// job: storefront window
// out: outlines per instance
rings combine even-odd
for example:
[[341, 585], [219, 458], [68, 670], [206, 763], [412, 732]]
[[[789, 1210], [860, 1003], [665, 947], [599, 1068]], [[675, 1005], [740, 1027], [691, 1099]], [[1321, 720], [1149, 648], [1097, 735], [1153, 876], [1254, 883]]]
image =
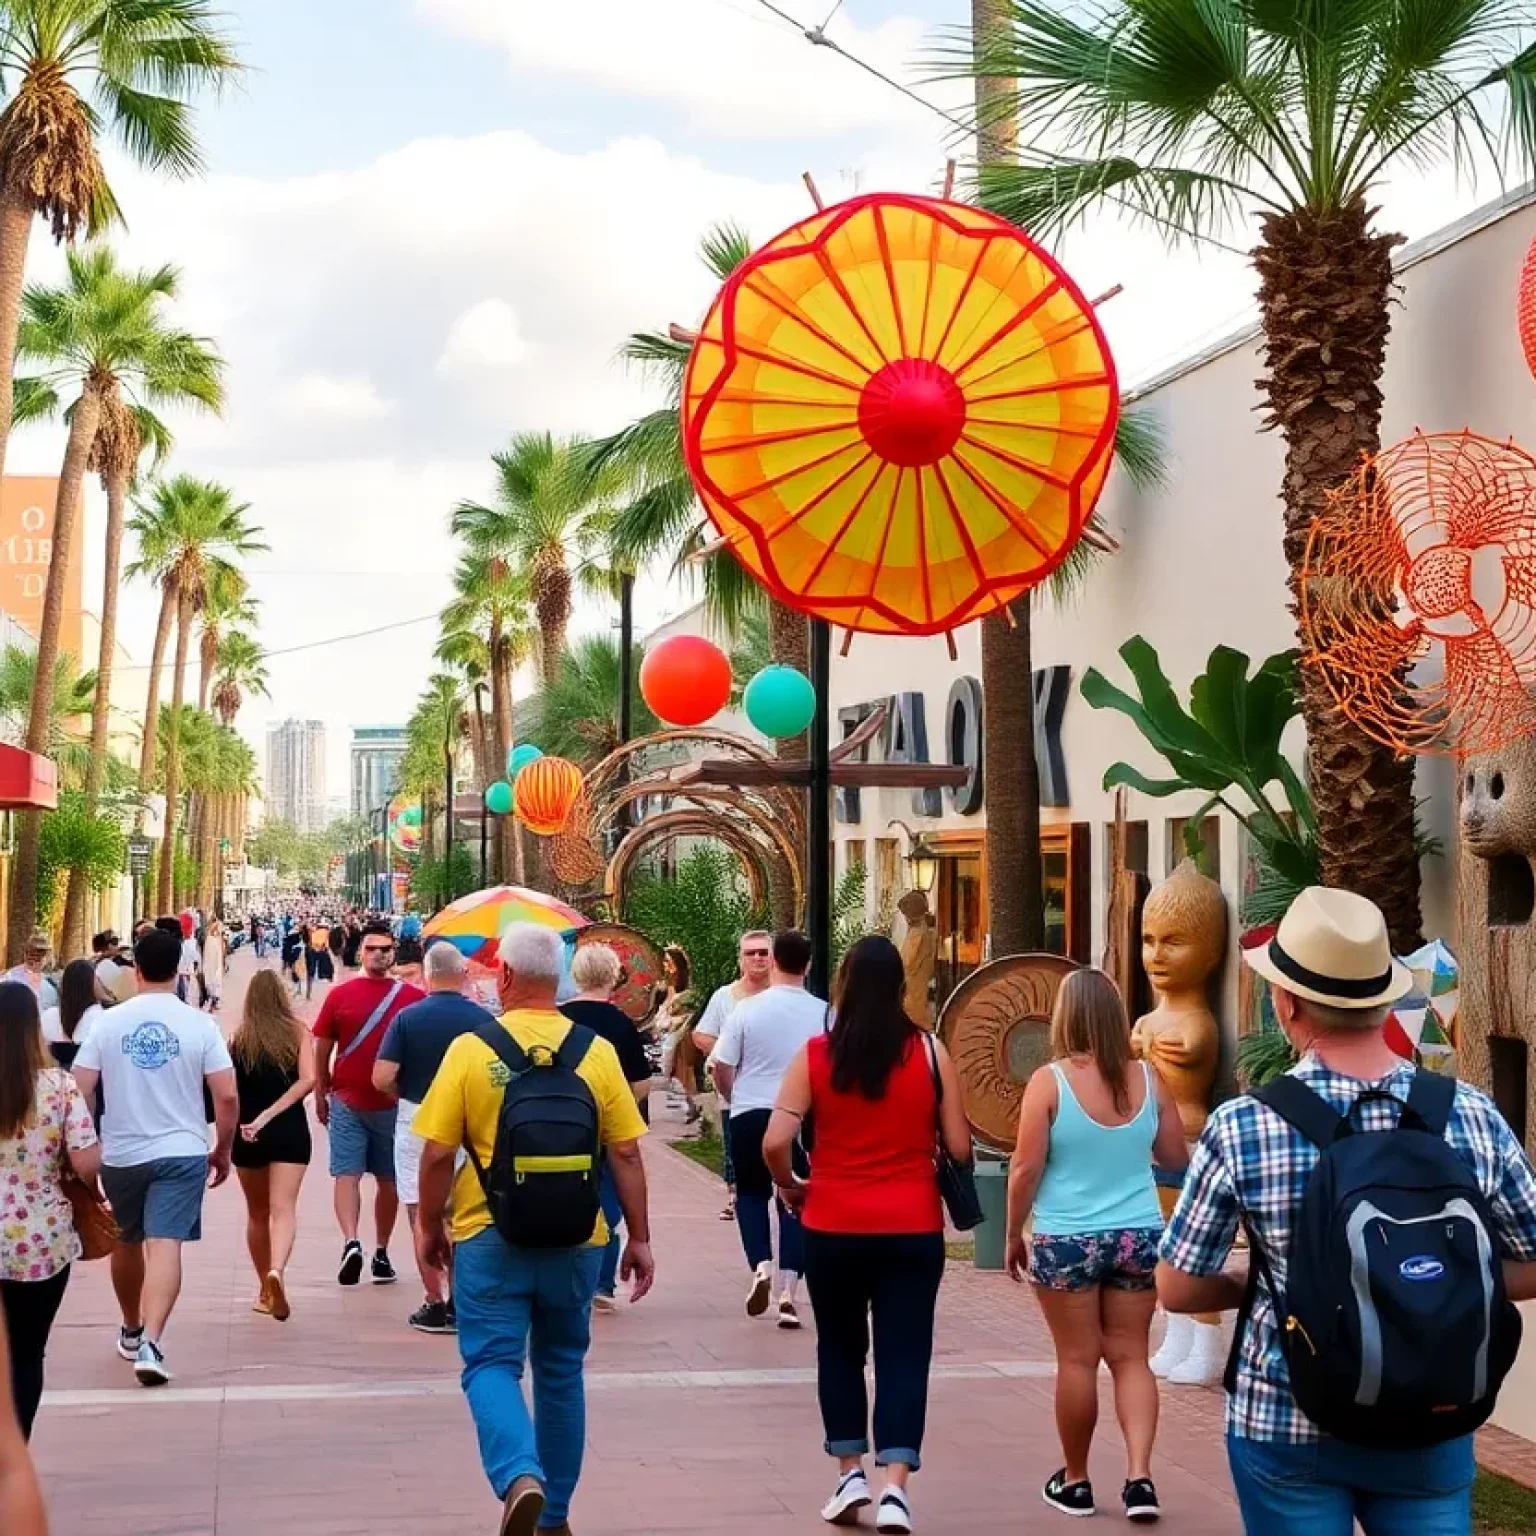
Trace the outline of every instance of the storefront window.
[[1052, 953], [1065, 956], [1068, 952], [1069, 898], [1069, 865], [1066, 847], [1043, 850], [1045, 949]]

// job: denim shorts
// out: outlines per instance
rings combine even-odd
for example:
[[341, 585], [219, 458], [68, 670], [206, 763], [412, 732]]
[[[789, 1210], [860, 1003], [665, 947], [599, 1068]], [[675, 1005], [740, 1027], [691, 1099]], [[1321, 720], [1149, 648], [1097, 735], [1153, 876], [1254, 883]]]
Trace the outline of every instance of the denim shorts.
[[329, 1099], [329, 1168], [332, 1177], [354, 1177], [369, 1173], [378, 1179], [393, 1182], [395, 1175], [394, 1145], [397, 1111], [395, 1106], [380, 1110], [366, 1111], [354, 1109], [333, 1092]]
[[1030, 1278], [1034, 1284], [1047, 1289], [1070, 1292], [1090, 1290], [1101, 1286], [1116, 1290], [1141, 1291], [1152, 1290], [1162, 1228], [1153, 1227], [1074, 1235], [1035, 1235], [1031, 1241]]
[[197, 1242], [201, 1235], [201, 1209], [209, 1172], [207, 1155], [156, 1159], [147, 1163], [121, 1167], [102, 1165], [99, 1176], [123, 1241], [137, 1244], [147, 1238]]

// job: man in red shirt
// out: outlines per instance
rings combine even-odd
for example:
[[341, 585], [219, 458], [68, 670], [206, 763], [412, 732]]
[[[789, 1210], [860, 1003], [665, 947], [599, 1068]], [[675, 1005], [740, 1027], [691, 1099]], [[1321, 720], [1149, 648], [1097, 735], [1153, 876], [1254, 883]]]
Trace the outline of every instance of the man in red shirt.
[[389, 924], [375, 921], [364, 927], [359, 952], [364, 974], [329, 990], [314, 1025], [317, 1117], [328, 1129], [334, 1210], [345, 1241], [337, 1280], [346, 1286], [358, 1284], [365, 1258], [358, 1236], [361, 1210], [361, 1179], [366, 1172], [376, 1180], [375, 1213], [377, 1244], [370, 1267], [374, 1284], [393, 1283], [397, 1277], [386, 1250], [398, 1215], [394, 1162], [396, 1102], [373, 1087], [373, 1067], [390, 1021], [404, 1008], [423, 999], [423, 991], [389, 976], [396, 945]]

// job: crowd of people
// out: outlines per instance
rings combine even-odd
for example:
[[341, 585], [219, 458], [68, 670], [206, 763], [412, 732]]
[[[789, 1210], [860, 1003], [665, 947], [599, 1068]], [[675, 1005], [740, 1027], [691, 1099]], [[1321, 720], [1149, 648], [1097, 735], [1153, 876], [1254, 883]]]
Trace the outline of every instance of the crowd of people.
[[[285, 1276], [313, 1143], [307, 1100], [327, 1136], [342, 1286], [396, 1282], [389, 1246], [403, 1201], [424, 1298], [407, 1320], [419, 1332], [455, 1335], [486, 1476], [503, 1506], [500, 1536], [567, 1535], [586, 1442], [583, 1372], [596, 1314], [614, 1309], [621, 1281], [638, 1302], [656, 1280], [642, 1155], [653, 1076], [644, 1038], [613, 999], [623, 968], [604, 944], [567, 951], [557, 932], [516, 924], [500, 938], [494, 1012], [469, 995], [466, 959], [443, 940], [402, 964], [402, 936], [379, 917], [298, 915], [290, 927], [340, 967], [308, 1025], [281, 970], [259, 966], [228, 1038], [210, 1009], [190, 1001], [179, 918], [137, 927], [128, 990], [113, 935], [50, 983], [44, 949], [0, 981], [0, 1214], [0, 1275], [12, 1395], [0, 1423], [0, 1491], [38, 1412], [49, 1332], [86, 1245], [107, 1249], [121, 1318], [115, 1347], [147, 1388], [171, 1381], [165, 1338], [182, 1286], [182, 1245], [200, 1238], [204, 1196], [238, 1173], [258, 1313], [283, 1323], [293, 1314]], [[1163, 1514], [1153, 1470], [1160, 1392], [1147, 1360], [1155, 1298], [1172, 1314], [1237, 1310], [1238, 1338], [1228, 1382], [1227, 1454], [1247, 1531], [1387, 1535], [1470, 1531], [1471, 1440], [1460, 1421], [1408, 1448], [1371, 1446], [1317, 1430], [1314, 1386], [1292, 1381], [1281, 1325], [1288, 1266], [1310, 1263], [1299, 1217], [1343, 1120], [1359, 1132], [1429, 1131], [1467, 1188], [1447, 1221], [1475, 1220], [1502, 1267], [1487, 1310], [1536, 1296], [1536, 1173], [1486, 1095], [1416, 1070], [1385, 1043], [1384, 1023], [1404, 984], [1379, 912], [1361, 897], [1314, 889], [1297, 900], [1268, 949], [1244, 954], [1271, 985], [1280, 1026], [1299, 1056], [1285, 1094], [1240, 1095], [1219, 1106], [1190, 1152], [1175, 1104], [1153, 1067], [1133, 1058], [1123, 1000], [1102, 971], [1079, 969], [1061, 983], [1050, 1026], [1050, 1060], [1026, 1085], [1008, 1181], [1005, 1268], [1034, 1292], [1056, 1351], [1055, 1401], [1063, 1464], [1043, 1482], [1044, 1503], [1069, 1517], [1097, 1511], [1088, 1465], [1105, 1365], [1127, 1457], [1120, 1502], [1131, 1521]], [[687, 955], [671, 949], [657, 1017], [666, 1067], [690, 1110], [718, 1101], [747, 1285], [744, 1314], [798, 1330], [802, 1279], [813, 1318], [824, 1451], [837, 1465], [823, 1520], [849, 1526], [871, 1505], [878, 1532], [911, 1532], [946, 1251], [944, 1166], [965, 1172], [973, 1153], [961, 1082], [942, 1042], [907, 1012], [901, 953], [881, 936], [851, 946], [824, 1001], [806, 987], [812, 951], [803, 933], [743, 934], [737, 979], [692, 1008]], [[1187, 1165], [1187, 1178], [1165, 1228], [1153, 1175]], [[1417, 1253], [1402, 1261], [1405, 1282], [1436, 1278], [1438, 1261]], [[103, 1195], [116, 1228], [104, 1239], [89, 1214]], [[364, 1181], [372, 1183], [372, 1224], [363, 1238]], [[1376, 1359], [1377, 1385], [1392, 1384], [1393, 1362]]]

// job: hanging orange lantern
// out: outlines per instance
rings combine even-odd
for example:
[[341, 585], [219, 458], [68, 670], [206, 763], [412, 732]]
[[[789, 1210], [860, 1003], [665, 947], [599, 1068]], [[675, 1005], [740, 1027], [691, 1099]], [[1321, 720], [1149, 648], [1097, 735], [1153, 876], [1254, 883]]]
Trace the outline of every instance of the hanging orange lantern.
[[567, 759], [546, 756], [529, 763], [518, 775], [514, 788], [514, 809], [519, 819], [535, 834], [554, 837], [564, 831], [573, 809], [581, 796], [584, 781], [581, 769]]
[[1533, 242], [1527, 253], [1521, 272], [1518, 291], [1518, 324], [1521, 343], [1528, 366], [1536, 376], [1536, 241]]
[[995, 612], [1043, 580], [1066, 558], [1088, 523], [1111, 463], [1118, 409], [1115, 367], [1092, 306], [1057, 262], [1020, 229], [980, 209], [924, 197], [877, 193], [821, 210], [768, 243], [734, 271], [708, 315], [690, 359], [681, 407], [687, 464], [701, 503], [733, 553], [781, 602], [857, 631], [935, 635]]

